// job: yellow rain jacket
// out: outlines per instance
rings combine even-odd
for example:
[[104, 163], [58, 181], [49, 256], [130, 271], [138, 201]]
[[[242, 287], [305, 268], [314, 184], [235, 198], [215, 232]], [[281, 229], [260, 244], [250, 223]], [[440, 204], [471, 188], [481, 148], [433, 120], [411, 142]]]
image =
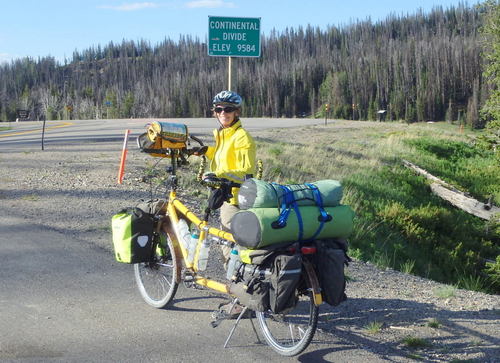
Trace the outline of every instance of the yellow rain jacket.
[[[210, 161], [210, 171], [216, 174], [217, 177], [223, 177], [238, 183], [242, 183], [246, 175], [255, 173], [256, 157], [256, 153], [255, 142], [248, 132], [242, 127], [240, 119], [230, 127], [221, 129], [215, 129], [213, 132], [216, 142], [215, 146], [209, 146], [206, 155]], [[232, 188], [233, 197], [229, 202], [234, 205], [238, 205], [237, 196], [239, 188]]]

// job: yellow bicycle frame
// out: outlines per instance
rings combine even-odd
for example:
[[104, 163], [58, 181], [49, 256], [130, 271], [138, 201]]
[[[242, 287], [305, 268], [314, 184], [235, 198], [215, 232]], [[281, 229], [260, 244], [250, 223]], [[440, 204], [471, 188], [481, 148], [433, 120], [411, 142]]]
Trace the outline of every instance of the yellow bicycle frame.
[[[168, 224], [164, 224], [163, 229], [169, 236], [176, 252], [180, 252], [185, 267], [191, 270], [195, 273], [194, 282], [199, 285], [203, 286], [222, 293], [230, 294], [229, 289], [229, 284], [206, 278], [198, 275], [198, 263], [200, 251], [202, 243], [209, 235], [218, 237], [228, 241], [235, 242], [233, 235], [231, 233], [215, 228], [209, 226], [207, 222], [202, 220], [178, 199], [175, 190], [170, 190], [167, 208], [167, 215], [172, 227], [179, 222], [179, 214], [199, 228], [200, 233], [196, 248], [194, 259], [191, 263], [187, 259], [188, 255], [188, 251], [179, 240], [180, 236], [178, 236], [175, 228], [169, 228]], [[314, 271], [310, 271], [307, 275], [314, 276], [311, 287], [314, 304], [318, 307], [322, 302], [322, 297], [320, 287]], [[313, 268], [307, 264], [306, 267], [309, 270]], [[177, 266], [180, 266], [181, 261], [177, 260]], [[181, 256], [175, 256], [178, 258]]]
[[[183, 204], [176, 196], [176, 191], [170, 191], [167, 207], [168, 216], [173, 224], [177, 224], [179, 220], [179, 213], [200, 229], [200, 233], [195, 252], [194, 260], [191, 262], [187, 261], [188, 251], [179, 240], [179, 236], [176, 235], [176, 238], [171, 238], [173, 244], [176, 251], [180, 251], [186, 268], [193, 270], [196, 274], [198, 271], [198, 261], [202, 242], [210, 235], [215, 236], [233, 242], [235, 242], [232, 234], [209, 226], [207, 222], [200, 219]], [[229, 285], [200, 276], [196, 276], [194, 282], [199, 285], [224, 293], [229, 293]]]

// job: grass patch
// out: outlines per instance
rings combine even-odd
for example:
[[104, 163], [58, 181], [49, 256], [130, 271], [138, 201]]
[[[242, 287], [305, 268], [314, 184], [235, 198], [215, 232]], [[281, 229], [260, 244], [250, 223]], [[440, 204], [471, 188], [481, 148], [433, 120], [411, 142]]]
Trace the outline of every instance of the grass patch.
[[477, 276], [465, 275], [461, 277], [460, 277], [458, 281], [458, 285], [459, 287], [464, 289], [482, 292], [486, 292], [488, 290], [487, 287], [487, 283], [486, 279], [480, 276]]
[[272, 147], [269, 149], [269, 153], [273, 155], [278, 156], [282, 154], [283, 153], [283, 149], [281, 147], [275, 146], [277, 147]]
[[429, 347], [432, 345], [428, 341], [422, 338], [411, 336], [407, 336], [402, 340], [403, 344], [404, 344], [410, 348], [414, 349], [425, 348]]
[[438, 288], [437, 288], [433, 290], [434, 295], [439, 298], [444, 299], [451, 298], [456, 296], [456, 288], [452, 286], [446, 286]]
[[373, 334], [379, 333], [382, 329], [383, 327], [383, 323], [378, 321], [371, 321], [373, 322], [369, 322], [364, 328], [368, 333]]
[[433, 318], [434, 319], [429, 320], [427, 324], [427, 326], [435, 329], [439, 328], [441, 325], [441, 324], [437, 319]]
[[415, 266], [415, 260], [408, 260], [406, 261], [400, 265], [400, 271], [407, 274], [412, 274]]
[[40, 200], [40, 197], [38, 195], [34, 194], [26, 194], [21, 197], [21, 200], [28, 201], [36, 201]]

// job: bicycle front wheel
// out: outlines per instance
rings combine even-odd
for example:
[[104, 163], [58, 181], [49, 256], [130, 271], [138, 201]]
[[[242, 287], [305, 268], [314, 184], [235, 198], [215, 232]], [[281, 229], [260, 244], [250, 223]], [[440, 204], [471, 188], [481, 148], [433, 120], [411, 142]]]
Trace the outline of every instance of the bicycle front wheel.
[[140, 294], [147, 304], [156, 308], [164, 308], [169, 304], [175, 295], [178, 287], [178, 273], [177, 262], [174, 248], [170, 239], [167, 235], [161, 232], [160, 239], [153, 258], [152, 262], [139, 263], [134, 265], [134, 272], [136, 281]]
[[293, 356], [299, 354], [305, 350], [310, 343], [316, 331], [319, 309], [314, 303], [310, 280], [308, 273], [304, 268], [303, 277], [305, 280], [301, 288], [297, 291], [299, 298], [297, 305], [292, 309], [284, 313], [275, 314], [270, 311], [264, 312], [256, 312], [256, 316], [265, 339], [269, 346], [278, 353], [285, 356]]

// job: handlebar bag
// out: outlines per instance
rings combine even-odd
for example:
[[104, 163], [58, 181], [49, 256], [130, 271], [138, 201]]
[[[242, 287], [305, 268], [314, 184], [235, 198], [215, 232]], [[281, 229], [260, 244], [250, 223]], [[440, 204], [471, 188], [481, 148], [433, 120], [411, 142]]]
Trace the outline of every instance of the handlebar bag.
[[[279, 184], [267, 182], [253, 178], [249, 178], [241, 186], [238, 196], [239, 209], [262, 208], [271, 208], [278, 207], [282, 204], [284, 196], [284, 190]], [[300, 206], [313, 206], [317, 204], [317, 199], [311, 186], [312, 185], [318, 188], [321, 198], [324, 207], [333, 207], [339, 205], [343, 194], [343, 190], [339, 181], [335, 180], [321, 180], [309, 184], [290, 184], [285, 187], [293, 193], [293, 200]]]
[[153, 215], [145, 212], [137, 207], [124, 209], [112, 217], [112, 235], [115, 257], [118, 262], [127, 263], [131, 264], [150, 261], [152, 257], [153, 247], [154, 223]]
[[[317, 206], [299, 206], [300, 215], [297, 215], [295, 209], [291, 209], [285, 225], [277, 229], [274, 223], [280, 216], [280, 210], [277, 208], [254, 208], [246, 210], [240, 210], [231, 218], [231, 231], [236, 242], [242, 246], [251, 249], [257, 249], [280, 243], [311, 239], [336, 238], [345, 238], [349, 236], [353, 229], [353, 224], [354, 212], [348, 205], [341, 205], [334, 207], [325, 207], [324, 209], [332, 218], [328, 221], [321, 221], [319, 212]], [[321, 222], [323, 225], [319, 232], [318, 232]]]
[[172, 157], [169, 152], [172, 149], [183, 149], [187, 147], [188, 137], [188, 130], [185, 124], [172, 123], [160, 121], [155, 121], [148, 125], [146, 133], [141, 134], [137, 139], [138, 146], [141, 150], [150, 154], [155, 157]]

